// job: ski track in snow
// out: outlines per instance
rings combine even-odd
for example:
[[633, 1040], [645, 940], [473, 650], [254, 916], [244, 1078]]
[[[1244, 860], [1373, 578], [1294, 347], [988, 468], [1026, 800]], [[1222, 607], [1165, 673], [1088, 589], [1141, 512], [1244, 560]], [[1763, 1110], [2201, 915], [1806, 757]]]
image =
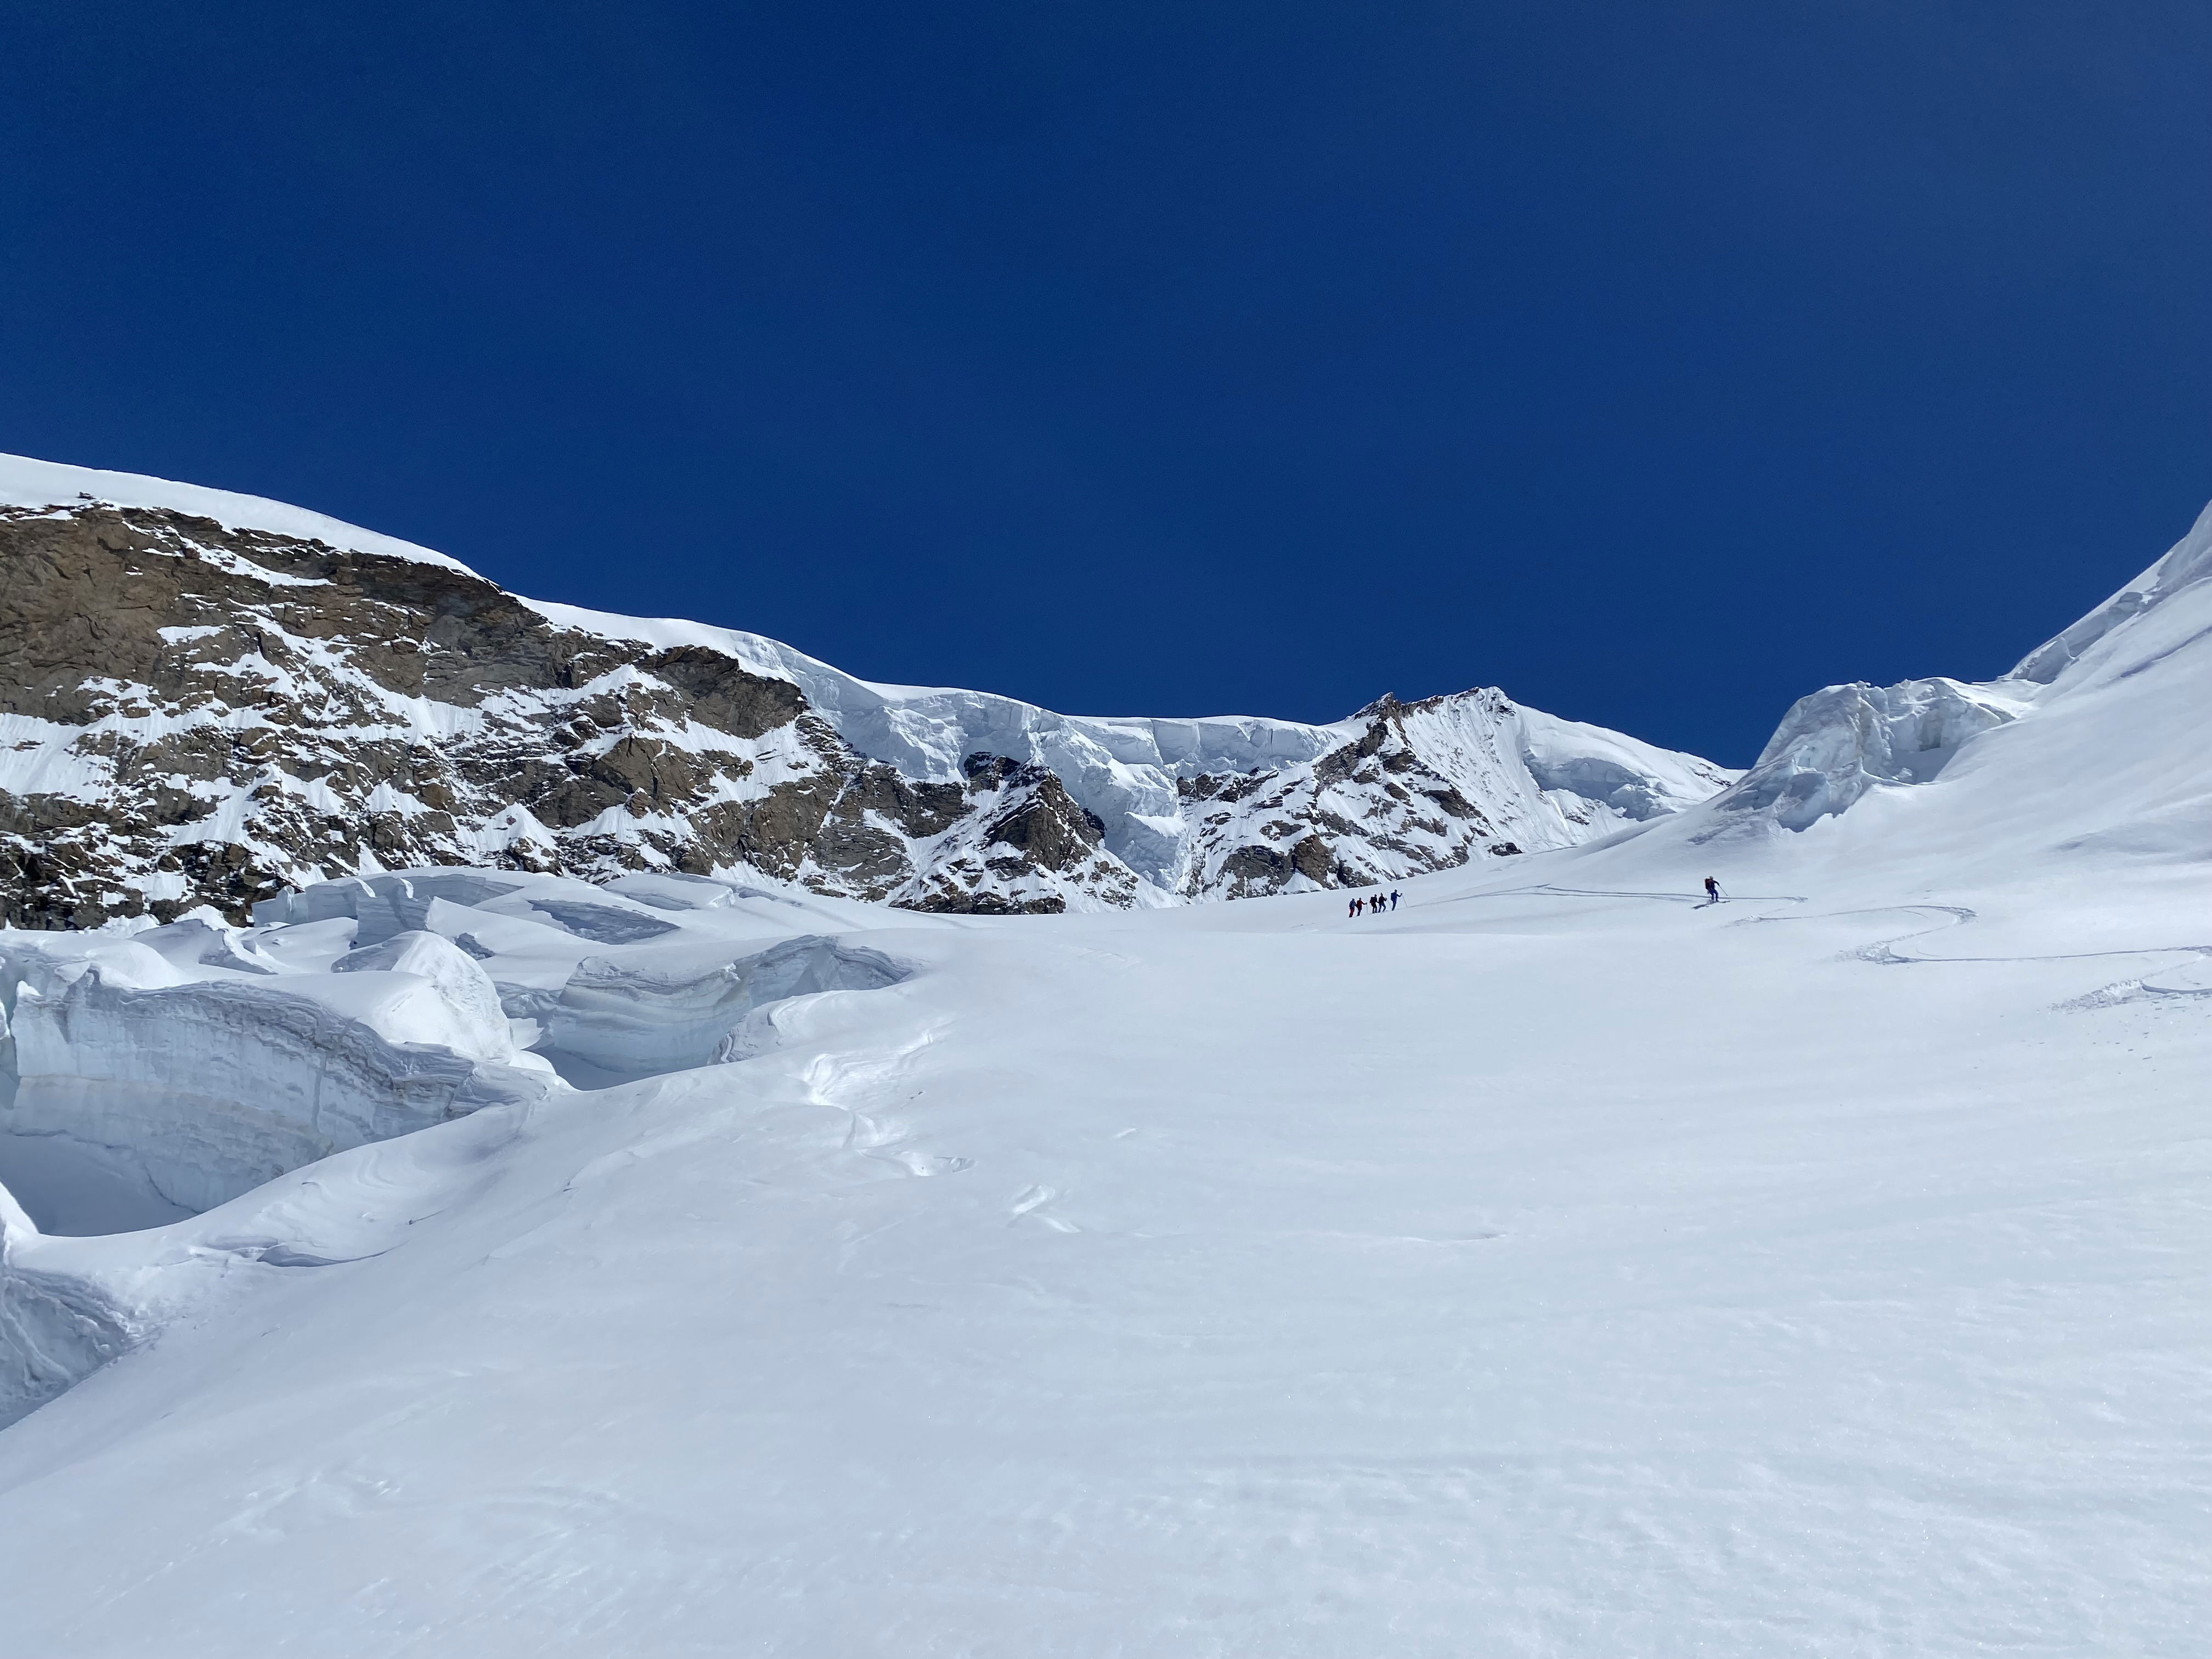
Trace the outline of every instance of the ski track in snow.
[[[1845, 953], [1852, 959], [1882, 966], [2001, 964], [2077, 961], [2129, 957], [2176, 957], [2212, 963], [2212, 945], [2179, 945], [2131, 947], [2121, 950], [2002, 956], [1905, 956], [1895, 951], [1896, 945], [1971, 924], [1978, 914], [1971, 907], [1923, 903], [1908, 903], [1794, 915], [1753, 915], [1733, 919], [1731, 926], [1832, 921], [1851, 916], [1903, 913], [1942, 915], [1945, 921], [1872, 940]], [[1701, 911], [1729, 903], [1807, 903], [1809, 897], [1799, 895], [1728, 895], [1717, 903], [1694, 894], [1674, 891], [1581, 889], [1538, 884], [1429, 901], [1431, 906], [1531, 895], [1607, 899], [1633, 898], [1674, 903]], [[2212, 986], [2159, 987], [2140, 979], [2124, 980], [2055, 1006], [2062, 1010], [2080, 1011], [2117, 1006], [2124, 1001], [2212, 996]]]
[[1634, 890], [1572, 888], [1544, 883], [1501, 889], [1494, 889], [1426, 902], [1421, 908], [1516, 896], [1536, 896], [1607, 899], [1633, 898], [1680, 905], [1697, 909], [1714, 908], [1724, 904], [1758, 902], [1802, 903], [1808, 902], [1804, 896], [1780, 895], [1728, 895], [1717, 903], [1697, 893], [1675, 890]]
[[[2178, 957], [2194, 961], [2212, 963], [2212, 945], [2165, 945], [2100, 951], [1986, 956], [1901, 955], [1894, 947], [1905, 940], [1928, 937], [1974, 922], [1978, 913], [1969, 907], [1917, 903], [1809, 915], [1799, 917], [1757, 917], [1746, 919], [1747, 924], [1781, 921], [1814, 921], [1894, 912], [1940, 914], [1948, 919], [1932, 927], [1891, 935], [1856, 948], [1849, 953], [1853, 959], [1881, 966], [2005, 965], [2112, 959], [2117, 957]], [[2160, 987], [2146, 983], [2149, 976], [2121, 981], [2054, 1006], [2059, 1009], [2084, 1011], [2118, 1005], [2124, 1001], [2212, 995], [2212, 983], [2203, 987]]]

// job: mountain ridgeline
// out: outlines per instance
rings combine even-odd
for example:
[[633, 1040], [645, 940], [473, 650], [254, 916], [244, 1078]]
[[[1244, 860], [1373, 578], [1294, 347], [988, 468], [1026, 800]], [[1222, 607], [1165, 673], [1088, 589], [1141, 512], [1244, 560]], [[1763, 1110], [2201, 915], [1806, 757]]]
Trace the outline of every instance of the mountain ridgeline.
[[1262, 720], [1078, 720], [991, 694], [873, 686], [756, 635], [533, 605], [444, 558], [272, 503], [109, 473], [14, 461], [1, 474], [0, 605], [0, 911], [13, 926], [82, 928], [118, 916], [173, 917], [204, 904], [241, 921], [254, 902], [322, 878], [434, 865], [487, 866], [603, 879], [629, 871], [752, 872], [819, 892], [932, 911], [1007, 914], [1158, 905], [1364, 884], [1584, 841], [1697, 804], [1732, 781], [1711, 763], [1522, 708], [1493, 689], [1406, 703], [1387, 696], [1334, 726]]

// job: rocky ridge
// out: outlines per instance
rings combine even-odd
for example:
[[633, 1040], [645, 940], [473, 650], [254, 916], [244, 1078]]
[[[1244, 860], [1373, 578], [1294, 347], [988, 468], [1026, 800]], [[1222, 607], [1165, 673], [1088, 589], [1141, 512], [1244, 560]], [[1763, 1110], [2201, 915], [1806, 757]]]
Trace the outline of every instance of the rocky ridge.
[[462, 864], [606, 878], [627, 871], [752, 872], [817, 891], [928, 910], [1006, 913], [1151, 905], [1382, 882], [1486, 856], [1565, 844], [1695, 803], [1730, 781], [1711, 764], [1517, 708], [1495, 690], [1405, 704], [1387, 697], [1345, 723], [1081, 720], [984, 694], [872, 686], [758, 636], [532, 605], [445, 558], [269, 502], [21, 461], [0, 476], [0, 915], [15, 926], [88, 927], [121, 915], [170, 918], [205, 904], [242, 921], [253, 902], [318, 880], [380, 870]]

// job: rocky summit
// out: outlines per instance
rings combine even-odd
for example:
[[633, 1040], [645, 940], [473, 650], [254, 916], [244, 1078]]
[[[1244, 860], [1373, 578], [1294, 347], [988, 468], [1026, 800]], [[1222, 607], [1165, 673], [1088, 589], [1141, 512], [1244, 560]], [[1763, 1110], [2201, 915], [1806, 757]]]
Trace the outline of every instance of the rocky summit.
[[1405, 703], [1388, 696], [1334, 726], [1261, 720], [1079, 720], [990, 694], [872, 685], [759, 635], [532, 604], [443, 557], [276, 503], [123, 475], [12, 460], [0, 470], [0, 915], [15, 926], [77, 928], [140, 914], [166, 921], [205, 904], [242, 923], [253, 903], [321, 879], [458, 864], [605, 879], [627, 872], [749, 872], [817, 892], [932, 911], [996, 914], [1136, 907], [1368, 884], [1582, 841], [1705, 800], [1734, 777], [1708, 763], [1520, 708], [1494, 689]]

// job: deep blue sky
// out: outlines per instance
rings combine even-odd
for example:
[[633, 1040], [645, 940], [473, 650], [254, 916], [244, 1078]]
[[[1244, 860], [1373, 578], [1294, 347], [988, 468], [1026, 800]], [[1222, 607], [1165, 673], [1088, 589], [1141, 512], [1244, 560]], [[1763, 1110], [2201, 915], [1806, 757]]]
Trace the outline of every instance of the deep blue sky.
[[1492, 682], [1533, 704], [1744, 764], [1792, 697], [1832, 680], [1997, 672], [2162, 551], [2212, 490], [2212, 7], [2187, 3], [29, 3], [0, 15], [0, 448], [271, 495], [432, 544], [529, 594], [757, 629], [871, 678], [977, 685], [1079, 712], [1341, 714], [1388, 689], [1406, 697]]

